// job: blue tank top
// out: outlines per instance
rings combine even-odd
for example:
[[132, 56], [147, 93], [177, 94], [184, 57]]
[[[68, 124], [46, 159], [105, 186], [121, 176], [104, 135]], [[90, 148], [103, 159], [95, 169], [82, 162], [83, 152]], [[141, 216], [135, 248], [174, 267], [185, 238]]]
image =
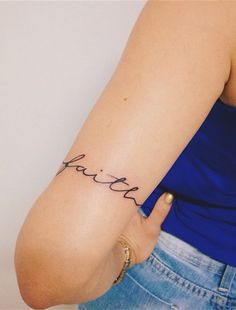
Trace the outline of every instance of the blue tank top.
[[203, 253], [219, 261], [236, 267], [236, 107], [230, 106], [224, 103], [218, 98], [203, 123], [174, 163], [162, 180], [141, 206], [142, 211], [148, 216], [151, 212], [156, 202], [163, 192], [168, 191], [174, 194], [175, 198], [170, 211], [161, 226], [163, 230], [179, 238], [193, 246]]

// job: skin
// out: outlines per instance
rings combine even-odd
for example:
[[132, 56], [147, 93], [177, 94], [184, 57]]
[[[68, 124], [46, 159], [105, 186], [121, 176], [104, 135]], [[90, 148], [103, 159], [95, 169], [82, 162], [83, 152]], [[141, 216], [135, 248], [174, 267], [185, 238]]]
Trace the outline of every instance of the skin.
[[[138, 226], [137, 209], [162, 179], [204, 121], [218, 97], [228, 104], [236, 106], [236, 2], [212, 1], [148, 1], [137, 20], [115, 71], [89, 114], [68, 153], [51, 181], [32, 206], [22, 226], [17, 239], [14, 259], [18, 284], [23, 299], [31, 308], [42, 309], [59, 304], [73, 304], [83, 302], [106, 291], [120, 272], [123, 260], [121, 248], [117, 246], [118, 237], [125, 233], [136, 248], [138, 257], [143, 253], [150, 254], [158, 236], [161, 213], [154, 212], [152, 218], [158, 225], [148, 225], [142, 220]], [[159, 203], [160, 212], [165, 204]], [[74, 160], [80, 155], [79, 161]]]
[[[87, 168], [79, 164], [78, 163], [79, 160], [83, 159], [86, 155], [85, 154], [81, 154], [77, 156], [68, 161], [63, 161], [63, 167], [58, 171], [56, 175], [58, 175], [68, 168], [75, 168], [75, 170], [80, 172], [85, 176], [87, 176], [92, 177], [93, 181], [97, 183], [104, 184], [110, 184], [109, 187], [110, 190], [118, 192], [124, 192], [126, 193], [122, 196], [127, 199], [132, 199], [136, 206], [140, 207], [143, 204], [138, 204], [135, 198], [126, 195], [130, 192], [135, 191], [136, 191], [140, 188], [136, 187], [134, 187], [127, 189], [121, 189], [113, 188], [113, 185], [118, 183], [122, 183], [126, 185], [130, 185], [126, 182], [126, 178], [118, 178], [114, 176], [110, 175], [109, 176], [113, 179], [109, 181], [102, 181], [97, 179], [98, 173], [92, 173], [92, 174], [87, 172]], [[103, 172], [102, 168], [101, 170], [100, 168], [100, 172]]]
[[[135, 265], [145, 261], [150, 255], [158, 241], [162, 223], [168, 214], [172, 205], [171, 203], [165, 200], [165, 192], [158, 199], [150, 215], [146, 218], [142, 216], [139, 212], [135, 213], [128, 225], [122, 233], [120, 237], [128, 243], [131, 247], [131, 257], [132, 261], [130, 268]], [[82, 303], [102, 296], [106, 291], [110, 289], [113, 284], [113, 282], [120, 272], [124, 261], [124, 253], [119, 243], [116, 243], [109, 257], [99, 266], [90, 280], [82, 289], [82, 293], [80, 301]], [[174, 197], [171, 193], [167, 194]]]

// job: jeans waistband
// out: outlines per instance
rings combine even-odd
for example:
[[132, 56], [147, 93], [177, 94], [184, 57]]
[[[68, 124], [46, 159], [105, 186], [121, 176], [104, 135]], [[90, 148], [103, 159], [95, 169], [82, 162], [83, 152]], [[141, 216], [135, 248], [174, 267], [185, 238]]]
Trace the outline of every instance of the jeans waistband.
[[207, 273], [211, 272], [220, 276], [220, 280], [218, 290], [219, 291], [227, 296], [234, 282], [236, 286], [236, 267], [229, 265], [214, 259], [212, 257], [208, 256], [197, 249], [188, 243], [169, 233], [165, 231], [161, 230], [160, 233], [157, 244], [153, 251], [155, 252], [157, 246], [164, 250], [166, 252], [180, 260], [188, 263], [198, 267], [202, 271], [206, 270]]
[[232, 271], [236, 273], [236, 267], [231, 266], [217, 260], [203, 253], [188, 243], [169, 233], [165, 231], [161, 230], [158, 241], [159, 246], [164, 250], [172, 255], [198, 267], [202, 269], [207, 269], [208, 273], [210, 271], [217, 274], [222, 275], [226, 267], [226, 266], [230, 266]]
[[[218, 291], [227, 296], [232, 293], [235, 298], [236, 295], [236, 267], [226, 264], [215, 259], [203, 253], [196, 248], [190, 244], [179, 238], [161, 229], [156, 246], [153, 250], [158, 255], [158, 247], [164, 250], [164, 252], [168, 253], [178, 259], [182, 262], [184, 261], [199, 268], [202, 271], [210, 272], [214, 274], [218, 274], [220, 276], [220, 280], [218, 284]], [[141, 208], [137, 210], [145, 217], [147, 217]]]

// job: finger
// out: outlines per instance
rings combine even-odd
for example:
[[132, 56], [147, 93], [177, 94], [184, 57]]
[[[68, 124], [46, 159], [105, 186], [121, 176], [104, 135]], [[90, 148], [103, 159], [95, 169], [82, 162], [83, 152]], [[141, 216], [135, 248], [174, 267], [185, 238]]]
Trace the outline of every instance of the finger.
[[168, 192], [166, 192], [162, 194], [157, 201], [152, 211], [146, 220], [148, 225], [154, 225], [155, 227], [162, 224], [169, 212], [173, 203], [174, 195]]

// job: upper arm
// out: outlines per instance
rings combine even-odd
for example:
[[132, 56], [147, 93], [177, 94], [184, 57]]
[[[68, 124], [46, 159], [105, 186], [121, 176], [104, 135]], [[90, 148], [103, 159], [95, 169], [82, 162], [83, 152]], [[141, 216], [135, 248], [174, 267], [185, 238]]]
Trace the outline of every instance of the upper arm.
[[[19, 252], [19, 276], [21, 264], [30, 260], [31, 271], [39, 265], [35, 258], [35, 253], [41, 256], [41, 264], [47, 266], [45, 275], [50, 286], [57, 277], [64, 277], [65, 283], [75, 287], [80, 278], [86, 277], [81, 266], [86, 260], [87, 265], [99, 263], [109, 252], [130, 219], [167, 172], [204, 121], [215, 101], [220, 95], [229, 76], [230, 66], [231, 41], [224, 25], [225, 18], [220, 13], [220, 2], [180, 2], [148, 1], [144, 7], [133, 28], [119, 62], [113, 74], [84, 123], [65, 159], [61, 168], [66, 168], [55, 176], [45, 190], [35, 202], [22, 228], [19, 243], [25, 250], [25, 256]], [[67, 258], [67, 264], [61, 266], [62, 258]], [[27, 279], [27, 272], [24, 268], [24, 275]], [[37, 249], [45, 249], [44, 254]], [[80, 155], [76, 161], [72, 159]]]

